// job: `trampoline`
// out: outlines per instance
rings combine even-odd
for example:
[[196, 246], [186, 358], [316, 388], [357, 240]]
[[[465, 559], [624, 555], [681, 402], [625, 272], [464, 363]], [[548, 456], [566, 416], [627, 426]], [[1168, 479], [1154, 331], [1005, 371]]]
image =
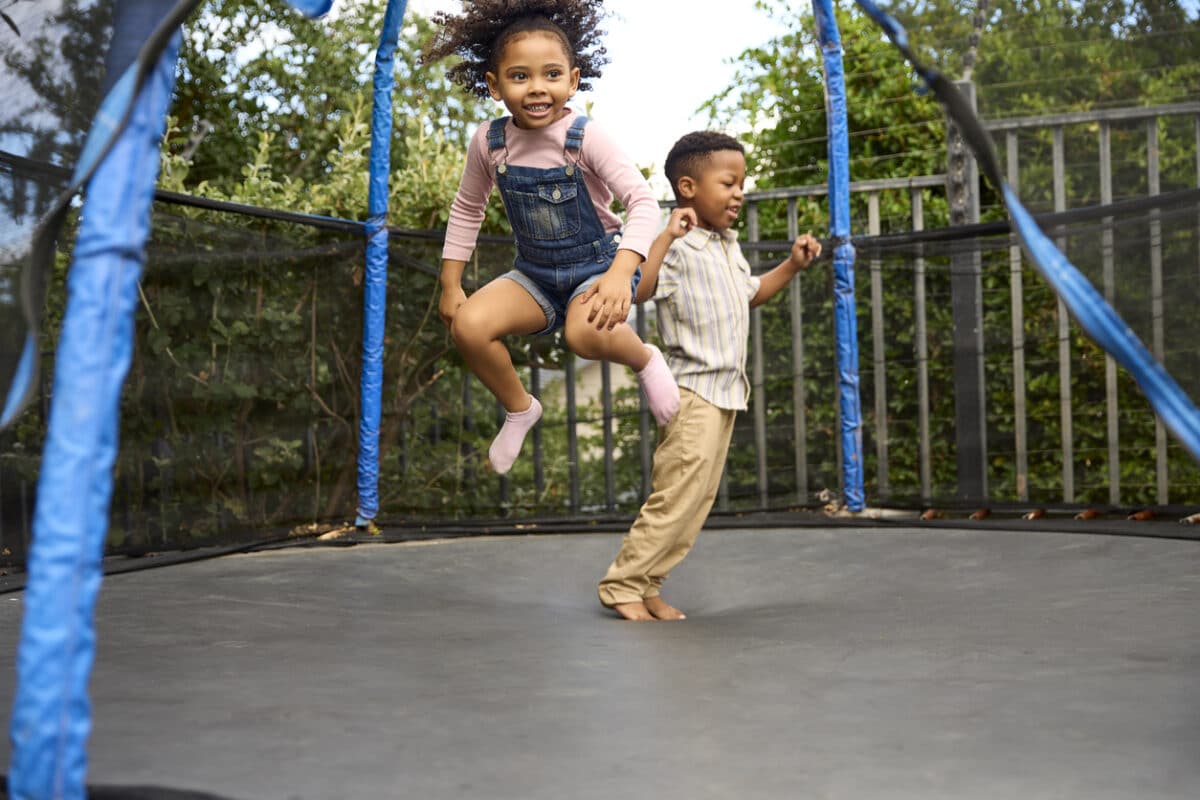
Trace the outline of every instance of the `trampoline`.
[[[1193, 798], [1200, 783], [1200, 621], [1194, 611], [1200, 576], [1194, 529], [1163, 520], [1196, 513], [1167, 494], [1167, 474], [1189, 491], [1200, 452], [1194, 352], [1163, 348], [1162, 319], [1180, 320], [1171, 337], [1190, 339], [1200, 188], [1159, 184], [1157, 116], [1128, 117], [1147, 129], [1148, 197], [1122, 203], [1113, 198], [1108, 130], [1122, 115], [1102, 116], [1101, 205], [1034, 219], [1016, 194], [1018, 120], [1010, 122], [1006, 181], [990, 137], [954, 84], [918, 63], [902, 28], [867, 0], [858, 0], [950, 111], [959, 160], [970, 146], [1012, 221], [923, 231], [921, 187], [963, 188], [966, 170], [873, 184], [871, 236], [852, 238], [841, 44], [829, 0], [813, 2], [828, 84], [830, 272], [817, 319], [795, 283], [787, 342], [766, 353], [760, 318], [753, 334], [753, 443], [736, 457], [757, 482], [734, 490], [754, 513], [738, 514], [727, 486], [699, 544], [666, 589], [688, 621], [629, 626], [599, 606], [594, 588], [630, 520], [617, 505], [641, 494], [616, 482], [615, 448], [627, 466], [640, 457], [644, 495], [651, 438], [645, 408], [626, 415], [639, 434], [614, 445], [612, 396], [604, 389], [603, 463], [586, 465], [605, 496], [583, 494], [572, 363], [563, 364], [567, 422], [544, 446], [560, 455], [545, 471], [538, 427], [533, 464], [431, 524], [404, 519], [403, 486], [380, 498], [381, 424], [393, 435], [391, 474], [454, 472], [455, 490], [476, 483], [469, 435], [484, 436], [489, 412], [473, 412], [466, 378], [445, 422], [465, 438], [443, 441], [437, 405], [421, 432], [383, 414], [384, 313], [389, 291], [428, 297], [438, 234], [387, 228], [392, 59], [406, 3], [389, 2], [379, 43], [368, 220], [315, 218], [152, 191], [182, 21], [199, 3], [184, 0], [87, 1], [85, 25], [114, 39], [96, 44], [107, 70], [69, 132], [56, 119], [41, 132], [64, 152], [0, 148], [0, 187], [8, 204], [0, 278], [0, 423], [46, 435], [28, 576], [0, 574], [0, 641], [18, 655], [18, 671], [0, 673], [0, 702], [14, 709], [9, 738], [0, 745], [17, 798], [300, 800], [407, 797], [590, 798], [648, 794], [660, 798]], [[882, 318], [883, 264], [949, 292], [978, 279], [998, 253], [1018, 284], [1027, 257], [1053, 291], [1062, 327], [1070, 310], [1112, 372], [1105, 393], [1111, 420], [1153, 428], [1158, 504], [1124, 520], [1148, 486], [1076, 498], [1077, 459], [1065, 434], [1062, 495], [1027, 485], [1048, 463], [1002, 468], [1006, 487], [988, 490], [982, 332], [943, 342], [980, 380], [949, 389], [979, 430], [958, 430], [959, 493], [920, 519], [935, 490], [929, 462], [948, 459], [946, 426], [931, 433], [928, 352], [912, 364], [921, 408], [897, 427], [916, 431], [918, 488], [888, 477], [887, 329]], [[193, 431], [178, 420], [116, 454], [123, 383], [131, 361], [134, 313], [179, 276], [169, 269], [201, 256], [234, 274], [276, 258], [312, 283], [278, 288], [311, 332], [305, 402], [322, 404], [323, 417], [289, 396], [255, 407], [256, 384], [244, 384], [241, 423], [261, 424], [298, 491], [259, 492], [243, 517], [193, 489], [198, 462], [225, 459], [236, 431]], [[59, 232], [89, 180], [51, 392], [39, 375], [41, 316]], [[355, 525], [342, 537], [293, 536], [281, 522], [302, 498], [320, 516], [323, 460], [349, 464], [358, 452]], [[1118, 248], [1149, 250], [1156, 286], [1166, 276], [1175, 293], [1128, 325], [1093, 284], [1115, 296], [1110, 267]], [[857, 245], [872, 269], [875, 422], [864, 454], [854, 268]], [[5, 58], [36, 77], [41, 63], [21, 56], [21, 28], [54, 42], [75, 9], [69, 2], [15, 7]], [[879, 191], [913, 192], [912, 236], [879, 236]], [[362, 288], [326, 287], [328, 263], [365, 257]], [[558, 482], [558, 518], [521, 517], [522, 503]], [[219, 214], [263, 217], [263, 232], [223, 234]], [[807, 343], [825, 360], [805, 374], [803, 333], [814, 321], [835, 335]], [[919, 354], [925, 342], [924, 282], [918, 283], [911, 340]], [[757, 260], [788, 243], [759, 238], [756, 206], [747, 249]], [[899, 517], [866, 506], [867, 491], [911, 506]], [[983, 304], [977, 293], [933, 321], [965, 330], [959, 308]], [[1049, 452], [1014, 431], [1016, 463]], [[171, 534], [204, 549], [167, 555], [153, 550]], [[1169, 109], [1194, 121], [1195, 158], [1200, 176], [1200, 106]], [[1070, 333], [1066, 349], [1062, 407], [1071, 419]], [[344, 389], [349, 354], [358, 351], [357, 397]], [[389, 257], [420, 286], [388, 284]], [[797, 195], [783, 193], [788, 229], [797, 229]], [[1110, 436], [1108, 470], [1120, 478], [1119, 437]], [[290, 0], [309, 15], [329, 10], [328, 0]], [[773, 375], [763, 365], [784, 350], [797, 355]], [[327, 350], [317, 348], [319, 294], [321, 326], [336, 331]], [[145, 252], [163, 269], [139, 283]], [[537, 354], [528, 366], [535, 394], [543, 377]], [[1145, 285], [1144, 275], [1117, 273], [1118, 286]], [[1092, 258], [1087, 278], [1064, 253]], [[422, 355], [430, 370], [443, 354], [431, 345]], [[1059, 129], [1052, 172], [1064, 166]], [[349, 478], [325, 496], [353, 494]], [[805, 399], [805, 377], [825, 394]], [[794, 447], [794, 463], [767, 462]], [[168, 386], [145, 370], [140, 385]], [[265, 361], [234, 365], [249, 375]]]
[[[1200, 644], [1200, 552], [1192, 541], [1042, 531], [808, 527], [706, 530], [668, 595], [691, 615], [684, 624], [621, 624], [595, 602], [593, 585], [619, 543], [608, 534], [514, 535], [262, 552], [112, 576], [97, 607], [98, 651], [92, 686], [96, 724], [91, 740], [89, 782], [198, 790], [236, 800], [301, 800], [399, 797], [594, 798], [641, 794], [664, 798], [1090, 798], [1193, 798], [1200, 778]], [[21, 608], [20, 594], [0, 598], [0, 644], [15, 648]], [[12, 675], [0, 682], [2, 702], [12, 701]]]

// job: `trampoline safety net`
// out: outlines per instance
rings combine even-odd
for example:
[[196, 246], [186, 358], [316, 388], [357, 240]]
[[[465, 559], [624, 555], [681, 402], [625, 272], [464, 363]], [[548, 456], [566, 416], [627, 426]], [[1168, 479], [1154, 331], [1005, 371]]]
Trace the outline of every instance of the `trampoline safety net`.
[[[199, 208], [162, 198], [155, 206], [133, 364], [124, 389], [121, 438], [109, 541], [113, 552], [232, 542], [275, 535], [308, 523], [344, 520], [353, 514], [363, 237], [355, 225], [316, 225], [278, 216]], [[1052, 504], [1062, 499], [1060, 343], [1056, 299], [1045, 283], [1014, 251], [1015, 240], [1005, 224], [856, 239], [867, 494], [901, 506], [921, 503], [921, 442], [929, 449], [932, 495], [952, 498], [956, 487], [954, 343], [950, 284], [955, 263], [977, 261], [982, 279], [989, 496], [1000, 503], [1018, 501], [1017, 414], [1025, 415], [1028, 501]], [[642, 496], [641, 440], [645, 413], [635, 386], [614, 367], [607, 410], [595, 365], [569, 364], [559, 340], [516, 339], [512, 351], [527, 384], [538, 383], [547, 412], [538, 437], [506, 480], [487, 472], [483, 460], [499, 416], [493, 397], [465, 372], [435, 312], [438, 233], [392, 235], [381, 457], [381, 507], [384, 520], [428, 522], [513, 516], [560, 517], [634, 511]], [[1046, 218], [1047, 229], [1146, 343], [1161, 342], [1163, 362], [1191, 396], [1200, 396], [1195, 306], [1200, 302], [1200, 191], [1164, 194], [1159, 200]], [[1077, 499], [1107, 501], [1106, 414], [1115, 402], [1123, 490], [1131, 504], [1155, 502], [1155, 419], [1134, 383], [1120, 371], [1110, 397], [1104, 353], [1071, 326], [1068, 345]], [[831, 273], [827, 261], [813, 265], [801, 284], [805, 437], [809, 497], [838, 487]], [[782, 507], [796, 503], [793, 317], [785, 295], [762, 308], [762, 401], [765, 406], [769, 504]], [[14, 552], [27, 534], [20, 511], [31, 506], [49, 385], [42, 385], [39, 400], [3, 436], [4, 540]], [[724, 501], [732, 509], [761, 508], [755, 414], [744, 413], [735, 432]], [[1200, 491], [1200, 469], [1178, 446], [1167, 446], [1172, 490], [1183, 503]], [[470, 277], [484, 281], [508, 268], [512, 247], [493, 240], [481, 246]], [[1020, 284], [1024, 409], [1014, 408], [1013, 290]], [[49, 363], [60, 285], [50, 287], [43, 358]], [[779, 260], [785, 242], [763, 242], [754, 257], [765, 265]], [[882, 290], [883, 325], [871, 325], [871, 296]], [[886, 392], [886, 427], [873, 414], [877, 392]], [[570, 367], [577, 387], [574, 409], [563, 386]], [[1152, 266], [1162, 274], [1161, 304], [1154, 301]], [[653, 337], [653, 309], [644, 307], [642, 323]], [[924, 294], [924, 319], [918, 324], [917, 287]], [[882, 362], [871, 356], [882, 333]], [[916, 344], [923, 329], [924, 359]]]
[[[155, 204], [130, 375], [125, 383], [108, 545], [112, 554], [259, 540], [312, 525], [343, 523], [354, 516], [364, 237], [361, 225], [161, 195]], [[1162, 431], [1136, 385], [1072, 324], [1063, 326], [1055, 296], [1022, 255], [1005, 222], [891, 235], [885, 214], [882, 237], [855, 237], [867, 503], [908, 507], [960, 500], [956, 459], [959, 391], [951, 282], [964, 263], [980, 277], [985, 494], [971, 503], [1061, 505], [1112, 502], [1112, 477], [1118, 476], [1120, 505], [1161, 505], [1163, 475], [1169, 476], [1171, 505], [1200, 503], [1200, 467]], [[547, 414], [512, 472], [504, 480], [487, 471], [483, 458], [501, 415], [492, 396], [465, 370], [435, 312], [441, 233], [394, 231], [391, 235], [380, 469], [380, 522], [431, 523], [504, 517], [568, 520], [632, 514], [645, 496], [655, 428], [628, 373], [569, 358], [559, 338], [513, 340], [510, 349], [527, 385], [540, 395]], [[0, 55], [7, 77], [0, 90], [0, 389], [10, 390], [32, 327], [41, 363], [28, 407], [0, 432], [0, 536], [9, 562], [21, 561], [28, 544], [67, 264], [77, 218], [64, 198], [99, 96], [110, 23], [108, 3], [66, 0], [7, 6], [12, 25], [0, 25]], [[823, 259], [762, 310], [754, 331], [752, 409], [739, 415], [719, 511], [820, 507], [841, 490], [831, 265]], [[1175, 175], [1165, 147], [1162, 193], [1153, 198], [1135, 176], [1116, 175], [1118, 186], [1144, 198], [1103, 207], [1089, 194], [1088, 209], [1043, 218], [1045, 228], [1194, 400], [1199, 400], [1200, 199], [1186, 152]], [[484, 237], [467, 274], [476, 286], [508, 269], [514, 253], [504, 237]], [[759, 220], [773, 240], [746, 246], [758, 270], [767, 269], [786, 254], [783, 228], [764, 201]], [[1045, 159], [1030, 151], [1022, 194], [1036, 211], [1048, 211], [1036, 181]], [[630, 320], [654, 338], [654, 308], [647, 304]], [[47, 247], [46, 270], [33, 269], [35, 247]], [[51, 45], [68, 37], [77, 44], [67, 51]], [[61, 205], [62, 230], [48, 221]], [[857, 205], [852, 230], [866, 228]], [[821, 219], [808, 219], [803, 229], [822, 230]]]

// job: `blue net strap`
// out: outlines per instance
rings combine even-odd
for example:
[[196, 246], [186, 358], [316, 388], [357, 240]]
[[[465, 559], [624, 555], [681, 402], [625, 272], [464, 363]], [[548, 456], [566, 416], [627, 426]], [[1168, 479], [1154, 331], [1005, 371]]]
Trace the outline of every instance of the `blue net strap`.
[[909, 44], [907, 33], [899, 23], [869, 0], [855, 1], [885, 32], [893, 43], [906, 57], [943, 104], [949, 114], [959, 126], [986, 176], [1002, 192], [1015, 229], [1030, 260], [1059, 296], [1083, 330], [1132, 375], [1162, 421], [1195, 459], [1200, 460], [1200, 410], [1105, 299], [1044, 233], [1004, 179], [992, 141], [975, 113], [954, 84], [916, 58]]

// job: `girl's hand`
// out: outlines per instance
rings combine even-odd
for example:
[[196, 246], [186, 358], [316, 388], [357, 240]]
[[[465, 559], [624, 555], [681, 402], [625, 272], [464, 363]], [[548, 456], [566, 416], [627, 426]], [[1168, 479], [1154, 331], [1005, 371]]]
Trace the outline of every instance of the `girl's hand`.
[[440, 317], [448, 329], [451, 325], [458, 309], [466, 300], [466, 295], [460, 284], [455, 284], [449, 287], [443, 286], [438, 311]]
[[819, 241], [810, 234], [806, 233], [796, 238], [792, 246], [789, 257], [794, 271], [798, 272], [808, 267], [812, 261], [820, 255], [822, 249]]
[[587, 318], [589, 323], [594, 323], [597, 330], [611, 329], [627, 319], [631, 302], [630, 279], [622, 274], [620, 270], [611, 269], [603, 275], [581, 296], [581, 300], [591, 306]]
[[673, 239], [677, 239], [683, 236], [692, 228], [698, 224], [698, 218], [694, 209], [690, 208], [676, 208], [671, 213], [665, 228], [665, 232]]

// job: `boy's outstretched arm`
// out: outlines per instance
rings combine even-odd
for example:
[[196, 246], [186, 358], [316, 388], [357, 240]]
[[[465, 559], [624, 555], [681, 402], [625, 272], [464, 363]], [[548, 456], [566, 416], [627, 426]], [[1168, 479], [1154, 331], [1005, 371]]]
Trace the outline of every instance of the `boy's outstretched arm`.
[[751, 308], [759, 306], [770, 299], [789, 283], [796, 274], [805, 269], [821, 252], [820, 242], [810, 234], [800, 235], [794, 242], [788, 258], [771, 270], [761, 276], [759, 290], [750, 302]]
[[672, 242], [686, 234], [697, 222], [696, 212], [690, 208], [676, 208], [672, 212], [664, 228], [652, 243], [646, 258], [642, 265], [642, 275], [635, 298], [635, 303], [643, 303], [653, 296], [657, 286], [658, 274], [665, 256]]

